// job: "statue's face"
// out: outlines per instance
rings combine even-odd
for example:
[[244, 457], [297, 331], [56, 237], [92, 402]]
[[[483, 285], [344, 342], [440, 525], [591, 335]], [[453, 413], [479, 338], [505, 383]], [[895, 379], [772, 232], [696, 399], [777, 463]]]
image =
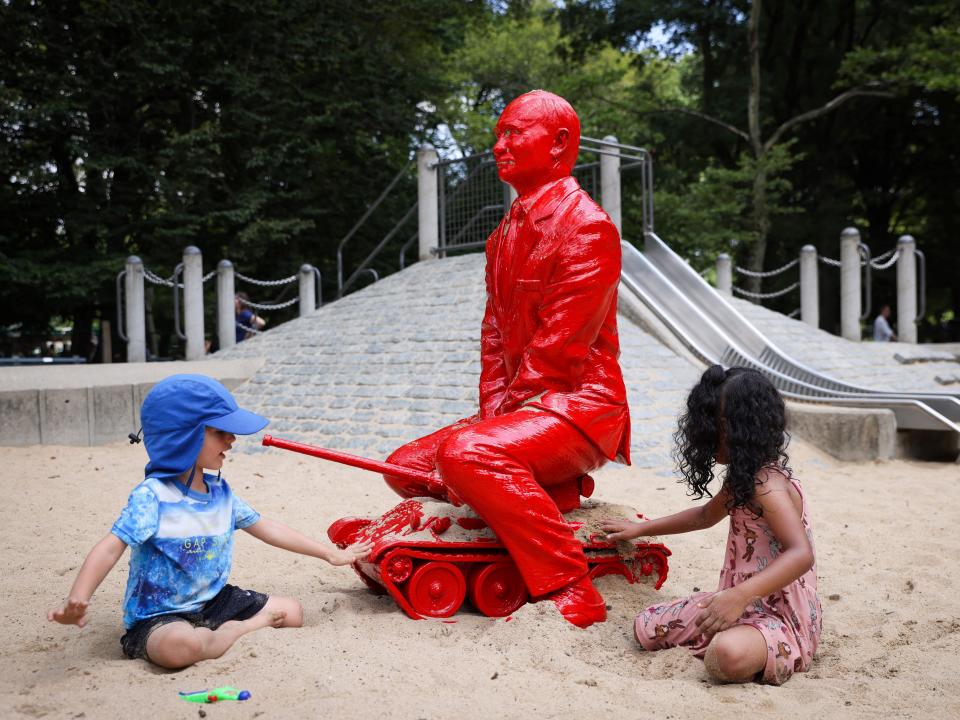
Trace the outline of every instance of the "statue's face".
[[520, 195], [549, 181], [569, 174], [560, 164], [559, 159], [565, 147], [569, 134], [567, 130], [555, 128], [550, 120], [542, 116], [537, 102], [528, 97], [522, 96], [509, 105], [499, 119], [495, 129], [497, 139], [493, 151], [500, 179], [514, 187]]

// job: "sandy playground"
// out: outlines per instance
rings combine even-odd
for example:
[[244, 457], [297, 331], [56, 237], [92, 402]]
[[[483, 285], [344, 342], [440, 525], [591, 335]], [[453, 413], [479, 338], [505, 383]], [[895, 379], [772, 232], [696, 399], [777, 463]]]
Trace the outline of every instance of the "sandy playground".
[[[960, 466], [912, 462], [840, 463], [795, 439], [791, 447], [792, 464], [811, 498], [824, 616], [824, 640], [811, 673], [797, 675], [784, 686], [720, 686], [709, 683], [700, 662], [681, 649], [645, 654], [632, 641], [631, 618], [653, 601], [715, 587], [724, 550], [725, 522], [708, 532], [665, 538], [673, 554], [669, 580], [660, 592], [609, 576], [598, 583], [611, 608], [608, 622], [582, 632], [564, 622], [550, 604], [526, 605], [507, 622], [461, 611], [453, 623], [408, 620], [388, 598], [371, 595], [351, 571], [274, 549], [238, 532], [232, 581], [243, 587], [301, 598], [306, 613], [304, 629], [262, 631], [245, 637], [225, 656], [179, 672], [165, 672], [121, 655], [121, 601], [126, 575], [126, 556], [94, 597], [90, 623], [83, 630], [46, 623], [45, 612], [63, 600], [86, 551], [108, 530], [142, 472], [145, 456], [142, 446], [4, 448], [1, 487], [6, 499], [0, 536], [3, 672], [0, 678], [0, 716], [16, 718], [197, 718], [202, 707], [208, 718], [587, 718], [718, 718], [765, 717], [960, 718]], [[393, 506], [395, 498], [375, 475], [279, 451], [251, 455], [234, 452], [223, 471], [238, 494], [263, 513], [321, 538], [330, 522], [344, 515], [375, 515]], [[597, 499], [632, 505], [650, 516], [688, 507], [682, 487], [663, 474], [614, 466], [597, 473]], [[197, 706], [179, 700], [176, 691], [203, 689], [229, 684], [253, 693], [250, 702]]]

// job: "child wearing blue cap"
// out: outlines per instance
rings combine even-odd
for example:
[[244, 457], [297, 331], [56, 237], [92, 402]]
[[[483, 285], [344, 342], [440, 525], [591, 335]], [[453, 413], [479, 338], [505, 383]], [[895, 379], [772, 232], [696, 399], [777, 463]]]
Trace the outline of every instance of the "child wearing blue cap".
[[[351, 564], [369, 553], [369, 543], [359, 544], [341, 550], [317, 542], [278, 522], [264, 518], [234, 494], [219, 472], [236, 436], [260, 432], [269, 420], [239, 407], [225, 386], [206, 376], [181, 374], [162, 380], [146, 395], [141, 410], [144, 442], [149, 456], [144, 481], [135, 487], [111, 532], [89, 552], [62, 608], [48, 612], [48, 621], [85, 626], [91, 596], [122, 555], [127, 546], [131, 546], [130, 569], [124, 602], [125, 635], [121, 639], [122, 652], [130, 658], [144, 658], [164, 668], [180, 668], [223, 655], [240, 636], [264, 627], [300, 627], [304, 619], [299, 601], [241, 589], [227, 583], [232, 559], [233, 531], [241, 528], [267, 544], [341, 565]], [[203, 469], [219, 471], [217, 475], [205, 474]]]

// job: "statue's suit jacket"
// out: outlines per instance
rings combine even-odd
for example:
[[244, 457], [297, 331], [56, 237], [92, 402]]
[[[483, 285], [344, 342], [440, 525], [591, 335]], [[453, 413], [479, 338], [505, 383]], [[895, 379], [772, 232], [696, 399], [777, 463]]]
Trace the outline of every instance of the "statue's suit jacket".
[[516, 201], [486, 243], [487, 304], [481, 332], [480, 418], [498, 416], [530, 405], [561, 416], [580, 430], [607, 458], [629, 462], [629, 414], [620, 365], [617, 326], [617, 291], [621, 267], [620, 235], [607, 214], [580, 187], [574, 178], [566, 177], [547, 184]]

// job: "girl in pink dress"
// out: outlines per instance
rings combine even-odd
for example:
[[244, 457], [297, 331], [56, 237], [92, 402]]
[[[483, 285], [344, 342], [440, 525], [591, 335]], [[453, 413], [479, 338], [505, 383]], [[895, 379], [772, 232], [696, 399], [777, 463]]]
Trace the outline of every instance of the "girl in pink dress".
[[[717, 591], [697, 594], [649, 607], [635, 618], [635, 638], [647, 651], [679, 646], [691, 648], [713, 678], [723, 683], [757, 680], [780, 685], [794, 673], [809, 669], [821, 632], [821, 608], [818, 595], [813, 541], [804, 493], [787, 466], [784, 400], [766, 378], [752, 369], [710, 367], [691, 392], [676, 435], [678, 468], [695, 499], [710, 496], [708, 503], [670, 516], [648, 521], [606, 520], [604, 529], [613, 540], [688, 532], [713, 526], [726, 517], [731, 518], [726, 553]], [[716, 464], [726, 465], [721, 487], [714, 497], [708, 489]]]

